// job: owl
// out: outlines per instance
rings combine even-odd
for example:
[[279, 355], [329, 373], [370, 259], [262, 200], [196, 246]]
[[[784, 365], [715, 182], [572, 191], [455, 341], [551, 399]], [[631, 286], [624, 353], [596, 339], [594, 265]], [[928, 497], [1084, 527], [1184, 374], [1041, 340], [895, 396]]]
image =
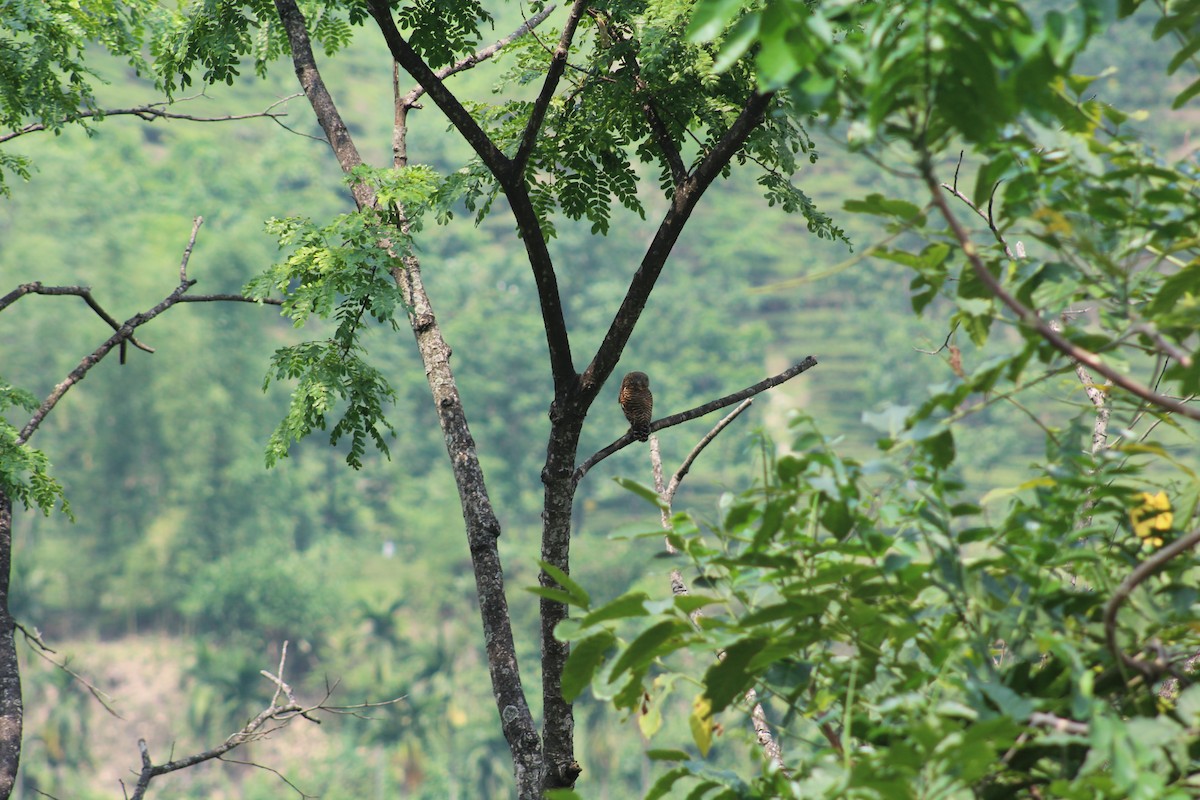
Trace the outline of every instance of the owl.
[[649, 387], [649, 378], [644, 372], [634, 371], [625, 375], [621, 384], [618, 400], [635, 436], [641, 441], [647, 441], [649, 437], [653, 405], [653, 397]]

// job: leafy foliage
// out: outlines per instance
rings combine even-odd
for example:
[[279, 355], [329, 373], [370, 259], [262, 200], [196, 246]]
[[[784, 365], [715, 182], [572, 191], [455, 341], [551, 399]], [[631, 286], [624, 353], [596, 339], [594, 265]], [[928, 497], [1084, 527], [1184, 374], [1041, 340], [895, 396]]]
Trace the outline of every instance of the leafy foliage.
[[35, 398], [27, 392], [0, 379], [0, 415], [0, 451], [0, 489], [11, 498], [21, 502], [26, 509], [35, 506], [48, 516], [55, 506], [59, 506], [68, 517], [72, 516], [70, 508], [62, 487], [49, 473], [50, 463], [45, 453], [24, 443], [18, 443], [20, 431], [6, 419], [10, 409], [36, 410], [39, 405]]
[[[410, 242], [409, 233], [419, 228], [422, 213], [439, 186], [433, 171], [418, 167], [397, 171], [358, 170], [350, 181], [371, 181], [381, 203], [405, 210], [405, 226], [384, 220], [372, 209], [340, 216], [324, 227], [299, 218], [270, 221], [267, 229], [278, 237], [281, 247], [294, 247], [287, 259], [250, 282], [245, 289], [247, 296], [261, 299], [276, 291], [284, 295], [282, 314], [292, 319], [296, 328], [304, 326], [312, 316], [336, 319], [336, 327], [328, 340], [298, 344], [278, 350], [272, 360], [274, 379], [299, 379], [287, 414], [271, 437], [266, 454], [269, 466], [287, 455], [290, 445], [317, 429], [324, 429], [339, 400], [346, 404], [329, 437], [334, 445], [345, 435], [351, 436], [347, 464], [360, 469], [368, 439], [385, 454], [389, 453], [382, 430], [395, 431], [385, 417], [385, 406], [397, 396], [384, 375], [361, 358], [366, 349], [362, 343], [364, 315], [397, 329], [396, 307], [403, 302], [390, 270]], [[270, 373], [263, 385], [266, 390], [272, 378]]]
[[[742, 797], [917, 797], [922, 786], [938, 785], [942, 796], [1009, 797], [1032, 790], [1054, 797], [1186, 797], [1192, 761], [1183, 733], [1193, 717], [1196, 690], [1161, 695], [1151, 686], [1132, 684], [1106, 645], [1103, 618], [1106, 601], [1144, 550], [1129, 513], [1141, 500], [1144, 471], [1115, 454], [1096, 460], [1078, 453], [1087, 425], [1073, 425], [1048, 442], [1048, 460], [1000, 515], [985, 514], [953, 476], [953, 436], [948, 428], [913, 426], [899, 436], [881, 438], [881, 458], [864, 464], [840, 457], [806, 417], [795, 417], [792, 453], [769, 461], [765, 484], [728, 502], [718, 527], [709, 529], [687, 514], [676, 514], [668, 538], [712, 590], [653, 603], [645, 595], [619, 597], [560, 627], [559, 634], [575, 640], [567, 673], [644, 722], [686, 684], [670, 677], [687, 664], [699, 665], [691, 737], [702, 758], [712, 745], [713, 717], [728, 729], [749, 711], [745, 693], [753, 689], [772, 714], [789, 774], [766, 764]], [[1136, 641], [1157, 641], [1167, 662], [1182, 663], [1200, 647], [1190, 623], [1197, 567], [1175, 560], [1136, 596], [1126, 622]], [[676, 764], [658, 783], [662, 790], [687, 779], [699, 791], [714, 770], [699, 760]], [[1165, 496], [1196, 495], [1195, 478], [1183, 472], [1171, 484]], [[1043, 723], [1053, 718], [1081, 723], [1064, 731]], [[1109, 766], [1134, 736], [1142, 745]], [[734, 790], [741, 778], [728, 776], [712, 785]]]

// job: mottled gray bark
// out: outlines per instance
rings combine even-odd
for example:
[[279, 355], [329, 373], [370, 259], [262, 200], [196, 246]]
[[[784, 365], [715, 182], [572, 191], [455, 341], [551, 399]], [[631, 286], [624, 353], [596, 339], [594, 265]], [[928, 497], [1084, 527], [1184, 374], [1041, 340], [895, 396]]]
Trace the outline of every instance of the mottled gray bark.
[[19, 670], [15, 642], [15, 622], [9, 612], [9, 592], [11, 565], [12, 525], [12, 501], [6, 493], [0, 490], [0, 799], [8, 798], [14, 788], [20, 760], [23, 718], [23, 708]]

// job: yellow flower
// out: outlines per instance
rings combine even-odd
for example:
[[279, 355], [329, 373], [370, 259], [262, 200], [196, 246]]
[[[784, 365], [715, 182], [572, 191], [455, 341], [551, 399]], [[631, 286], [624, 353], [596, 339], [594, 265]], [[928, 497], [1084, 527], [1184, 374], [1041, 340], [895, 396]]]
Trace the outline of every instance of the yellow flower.
[[1170, 530], [1174, 521], [1169, 499], [1165, 491], [1161, 491], [1155, 495], [1144, 491], [1141, 495], [1142, 504], [1130, 510], [1130, 520], [1134, 533], [1152, 547], [1160, 547], [1163, 543], [1162, 536], [1153, 536], [1152, 533]]

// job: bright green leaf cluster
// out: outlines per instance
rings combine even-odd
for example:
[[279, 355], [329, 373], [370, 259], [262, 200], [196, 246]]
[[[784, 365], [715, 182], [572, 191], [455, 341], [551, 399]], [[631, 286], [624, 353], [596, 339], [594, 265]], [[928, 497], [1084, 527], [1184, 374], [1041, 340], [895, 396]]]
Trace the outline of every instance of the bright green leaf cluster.
[[441, 186], [436, 174], [424, 166], [398, 170], [373, 170], [365, 167], [355, 171], [349, 180], [369, 183], [381, 205], [392, 209], [386, 217], [371, 209], [340, 216], [324, 227], [299, 218], [269, 221], [268, 228], [290, 252], [286, 259], [253, 280], [244, 288], [247, 297], [264, 298], [278, 292], [284, 296], [282, 311], [299, 328], [314, 318], [335, 320], [336, 326], [328, 340], [309, 342], [277, 350], [263, 389], [274, 379], [299, 380], [287, 415], [271, 437], [267, 452], [268, 465], [287, 455], [290, 444], [325, 426], [330, 414], [342, 414], [330, 432], [333, 444], [347, 434], [351, 440], [346, 462], [360, 468], [368, 440], [386, 454], [388, 450], [382, 430], [395, 431], [385, 418], [385, 406], [394, 400], [394, 391], [380, 371], [366, 363], [362, 335], [368, 318], [397, 329], [396, 309], [404, 302], [391, 271], [411, 245], [410, 233], [419, 228], [424, 210], [433, 206]]
[[[62, 487], [49, 473], [50, 463], [45, 454], [25, 443], [18, 444], [19, 430], [10, 423], [5, 416], [0, 416], [0, 490], [10, 498], [23, 504], [26, 509], [35, 506], [48, 516], [56, 505], [69, 517], [73, 519], [70, 508]], [[32, 411], [38, 408], [37, 400], [27, 392], [0, 380], [0, 413], [5, 413], [14, 408]]]

